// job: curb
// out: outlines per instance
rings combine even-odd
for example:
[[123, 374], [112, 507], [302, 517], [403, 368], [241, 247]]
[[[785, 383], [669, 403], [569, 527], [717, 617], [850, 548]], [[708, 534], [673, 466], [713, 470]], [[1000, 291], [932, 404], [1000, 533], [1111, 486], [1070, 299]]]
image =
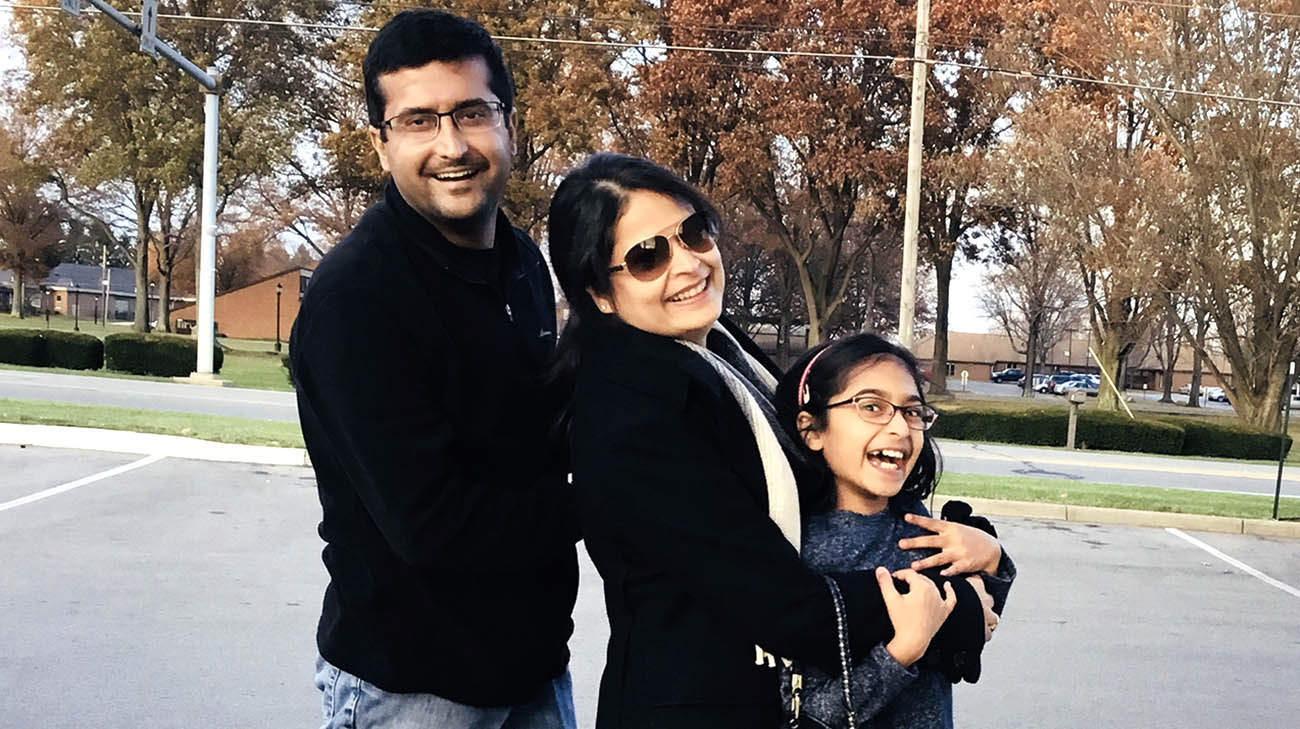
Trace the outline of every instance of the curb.
[[983, 515], [1017, 517], [1086, 523], [1161, 528], [1176, 528], [1197, 531], [1288, 538], [1300, 538], [1300, 522], [1280, 521], [1096, 507], [1014, 501], [1004, 501], [967, 497], [936, 496], [933, 512], [938, 513], [949, 499], [957, 498], [970, 504], [974, 511]]
[[0, 423], [0, 444], [98, 451], [140, 455], [158, 455], [180, 459], [282, 466], [310, 466], [305, 449], [223, 443], [178, 436], [64, 426], [31, 425]]

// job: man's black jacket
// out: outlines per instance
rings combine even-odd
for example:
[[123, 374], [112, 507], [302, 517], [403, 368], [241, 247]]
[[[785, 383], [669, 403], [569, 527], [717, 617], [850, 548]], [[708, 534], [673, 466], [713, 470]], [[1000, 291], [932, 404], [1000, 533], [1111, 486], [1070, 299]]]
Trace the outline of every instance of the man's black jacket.
[[331, 663], [387, 691], [431, 693], [463, 703], [485, 706], [520, 703], [566, 669], [577, 580], [575, 507], [562, 448], [548, 437], [556, 405], [539, 381], [556, 342], [554, 297], [548, 270], [535, 244], [500, 215], [496, 240], [499, 276], [485, 275], [406, 203], [390, 182], [384, 200], [369, 210], [351, 233], [322, 260], [305, 295], [290, 345], [302, 430], [316, 474], [323, 515], [319, 529], [329, 576], [317, 637], [320, 653]]

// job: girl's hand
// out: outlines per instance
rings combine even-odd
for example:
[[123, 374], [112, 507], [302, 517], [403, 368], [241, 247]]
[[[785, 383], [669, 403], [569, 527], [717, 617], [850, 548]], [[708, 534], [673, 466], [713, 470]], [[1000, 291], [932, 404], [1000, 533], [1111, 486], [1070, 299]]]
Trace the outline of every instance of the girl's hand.
[[[894, 627], [895, 635], [886, 646], [887, 651], [904, 667], [909, 667], [916, 662], [925, 654], [931, 640], [955, 607], [957, 601], [956, 593], [944, 584], [942, 598], [939, 588], [927, 577], [909, 569], [900, 570], [892, 575], [883, 567], [877, 567], [876, 573], [889, 617]], [[909, 591], [905, 595], [898, 592], [893, 583], [894, 577], [908, 583]]]
[[980, 598], [983, 609], [985, 621], [985, 641], [987, 642], [991, 640], [999, 622], [999, 616], [993, 611], [994, 600], [988, 592], [981, 576], [977, 575], [971, 575], [966, 578]]
[[1001, 559], [1002, 549], [1000, 543], [993, 537], [979, 529], [955, 522], [936, 519], [908, 512], [904, 518], [910, 523], [931, 531], [933, 535], [901, 539], [898, 544], [900, 549], [937, 548], [940, 552], [925, 559], [914, 561], [910, 567], [914, 570], [921, 570], [942, 565], [950, 565], [939, 573], [945, 576], [976, 572], [994, 574]]

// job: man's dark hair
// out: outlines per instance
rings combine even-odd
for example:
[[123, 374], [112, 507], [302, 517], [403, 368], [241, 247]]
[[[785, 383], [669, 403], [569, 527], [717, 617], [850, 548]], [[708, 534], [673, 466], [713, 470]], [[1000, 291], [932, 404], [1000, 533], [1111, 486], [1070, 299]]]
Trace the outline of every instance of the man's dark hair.
[[431, 9], [413, 9], [399, 13], [383, 26], [371, 43], [363, 63], [366, 102], [370, 126], [380, 129], [384, 119], [386, 102], [379, 84], [380, 75], [408, 68], [419, 68], [431, 62], [452, 62], [474, 57], [484, 58], [490, 74], [489, 89], [500, 99], [507, 117], [513, 109], [514, 93], [513, 80], [503, 61], [501, 50], [485, 29], [477, 23], [443, 11]]

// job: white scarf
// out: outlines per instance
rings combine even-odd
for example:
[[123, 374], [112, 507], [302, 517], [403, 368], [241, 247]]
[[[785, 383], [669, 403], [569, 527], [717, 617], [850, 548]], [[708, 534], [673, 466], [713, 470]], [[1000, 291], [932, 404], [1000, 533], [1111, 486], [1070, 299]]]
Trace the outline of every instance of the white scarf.
[[750, 425], [758, 448], [766, 482], [769, 516], [796, 551], [801, 548], [801, 519], [797, 486], [794, 474], [779, 440], [754, 393], [755, 385], [760, 384], [773, 393], [777, 383], [770, 373], [753, 357], [746, 352], [725, 328], [715, 322], [713, 330], [723, 336], [734, 346], [732, 354], [738, 353], [744, 360], [744, 364], [762, 383], [751, 383], [738, 370], [739, 363], [734, 365], [715, 352], [696, 344], [680, 340], [682, 344], [696, 352], [717, 371], [739, 405]]

